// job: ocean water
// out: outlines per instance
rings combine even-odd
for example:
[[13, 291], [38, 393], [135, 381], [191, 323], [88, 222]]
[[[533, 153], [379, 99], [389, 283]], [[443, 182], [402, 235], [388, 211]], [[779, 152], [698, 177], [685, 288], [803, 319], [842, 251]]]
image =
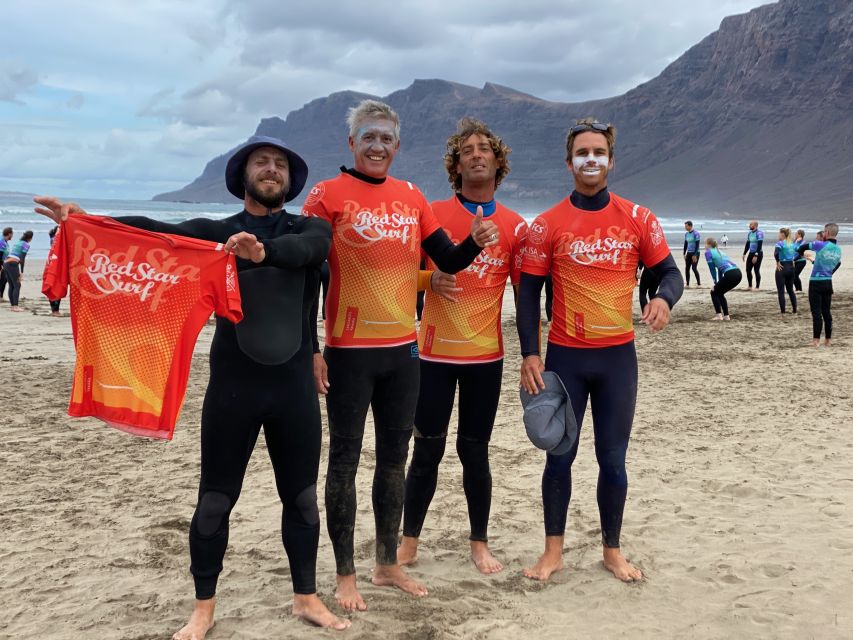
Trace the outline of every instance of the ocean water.
[[[224, 218], [239, 211], [239, 204], [180, 203], [128, 200], [79, 199], [75, 201], [89, 213], [101, 215], [141, 215], [168, 222], [177, 222], [195, 217]], [[34, 234], [30, 256], [35, 259], [43, 259], [47, 256], [49, 245], [48, 233], [53, 224], [50, 220], [34, 212], [31, 196], [12, 194], [0, 194], [0, 228], [13, 227], [16, 241], [25, 230], [32, 230]], [[694, 219], [695, 228], [701, 233], [703, 238], [712, 236], [718, 239], [725, 233], [728, 237], [728, 247], [735, 254], [740, 251], [745, 241], [748, 224], [747, 220], [734, 219], [721, 214], [718, 218]], [[782, 226], [805, 229], [807, 240], [813, 239], [816, 232], [822, 228], [822, 224], [785, 220], [778, 221], [761, 220], [761, 227], [765, 232], [768, 244], [775, 242], [777, 229]], [[660, 222], [675, 253], [679, 254], [683, 241], [683, 220], [660, 217]], [[853, 226], [841, 227], [839, 242], [853, 243]], [[518, 212], [529, 221], [533, 220], [540, 211], [520, 211]], [[288, 204], [288, 211], [299, 212], [301, 202]]]

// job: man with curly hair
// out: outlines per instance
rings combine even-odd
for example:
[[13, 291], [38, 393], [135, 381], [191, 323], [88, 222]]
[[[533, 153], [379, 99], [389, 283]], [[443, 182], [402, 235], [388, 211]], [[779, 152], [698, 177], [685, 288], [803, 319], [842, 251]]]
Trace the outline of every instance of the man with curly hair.
[[[462, 241], [477, 214], [494, 223], [500, 229], [498, 244], [484, 248], [470, 266], [456, 274], [456, 300], [449, 300], [432, 290], [427, 292], [419, 335], [420, 367], [420, 390], [415, 417], [414, 452], [406, 479], [403, 539], [397, 553], [401, 565], [411, 564], [416, 560], [419, 539], [426, 514], [436, 488], [439, 464], [443, 456], [457, 385], [459, 389], [459, 418], [456, 447], [463, 469], [463, 485], [468, 507], [471, 557], [479, 572], [494, 574], [504, 568], [489, 551], [487, 534], [492, 488], [488, 450], [500, 395], [503, 360], [503, 342], [501, 332], [501, 309], [507, 279], [517, 286], [527, 225], [519, 214], [495, 201], [495, 191], [509, 171], [509, 147], [481, 121], [469, 118], [460, 121], [457, 132], [448, 139], [445, 165], [454, 195], [448, 199], [430, 204], [441, 226], [454, 241]], [[431, 259], [428, 268], [437, 269]]]

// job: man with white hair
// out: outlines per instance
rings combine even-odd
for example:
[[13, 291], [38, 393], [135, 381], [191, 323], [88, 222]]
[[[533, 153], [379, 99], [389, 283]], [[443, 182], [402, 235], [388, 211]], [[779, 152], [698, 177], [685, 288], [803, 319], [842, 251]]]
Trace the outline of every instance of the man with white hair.
[[428, 590], [405, 573], [397, 562], [396, 547], [403, 507], [405, 467], [419, 389], [419, 364], [415, 318], [418, 273], [422, 249], [443, 272], [453, 274], [468, 266], [484, 248], [498, 242], [498, 227], [480, 214], [474, 217], [468, 237], [455, 246], [441, 227], [424, 195], [410, 182], [387, 175], [400, 145], [400, 119], [388, 104], [367, 99], [348, 111], [349, 143], [355, 166], [314, 186], [304, 204], [303, 214], [323, 218], [332, 224], [329, 295], [326, 300], [325, 349], [322, 355], [315, 344], [314, 369], [318, 392], [326, 395], [330, 437], [329, 460], [325, 492], [327, 521], [337, 563], [337, 600], [346, 611], [365, 610], [366, 605], [357, 588], [354, 552], [356, 501], [355, 478], [359, 463], [367, 410], [372, 407], [376, 438], [376, 463], [372, 493], [376, 532], [376, 564], [371, 581], [378, 586], [394, 586], [414, 596], [425, 596]]

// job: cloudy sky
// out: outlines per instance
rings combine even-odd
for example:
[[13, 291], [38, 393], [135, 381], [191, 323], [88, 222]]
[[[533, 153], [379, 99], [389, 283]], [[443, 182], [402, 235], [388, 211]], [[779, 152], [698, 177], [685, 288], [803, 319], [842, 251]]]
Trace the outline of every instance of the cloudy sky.
[[489, 80], [542, 98], [569, 102], [618, 95], [662, 72], [666, 65], [718, 27], [724, 16], [748, 11], [768, 0], [600, 0], [594, 3], [570, 0], [469, 0], [461, 2], [410, 0], [375, 0], [371, 3], [323, 0], [297, 3], [271, 0], [32, 0], [4, 3], [0, 49], [0, 190], [50, 192], [67, 196], [140, 199], [183, 186], [199, 175], [205, 163], [251, 135], [261, 117], [282, 116], [315, 98], [348, 88], [382, 96], [407, 86], [416, 78], [442, 78], [480, 87]]

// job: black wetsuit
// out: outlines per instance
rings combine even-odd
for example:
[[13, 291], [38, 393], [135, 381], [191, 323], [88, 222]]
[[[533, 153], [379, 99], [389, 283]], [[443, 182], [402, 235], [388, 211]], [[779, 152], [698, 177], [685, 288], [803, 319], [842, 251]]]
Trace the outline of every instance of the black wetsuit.
[[303, 286], [296, 300], [281, 290], [270, 296], [268, 313], [278, 314], [282, 304], [301, 306], [301, 325], [291, 329], [301, 332], [296, 353], [282, 364], [264, 365], [245, 354], [238, 342], [238, 328], [233, 323], [218, 317], [210, 353], [210, 379], [203, 404], [201, 431], [201, 472], [198, 501], [190, 528], [191, 569], [198, 599], [210, 599], [214, 594], [228, 540], [230, 513], [240, 494], [245, 471], [262, 425], [273, 468], [277, 489], [283, 505], [282, 538], [289, 561], [295, 593], [316, 593], [315, 571], [320, 525], [316, 494], [321, 438], [320, 412], [313, 377], [310, 311], [319, 287], [319, 269], [329, 251], [331, 234], [328, 222], [281, 212], [259, 218], [244, 211], [223, 220], [195, 219], [173, 225], [140, 217], [118, 217], [120, 222], [152, 231], [183, 235], [223, 243], [232, 235], [245, 230], [263, 241], [267, 257], [261, 265], [237, 258], [238, 273], [267, 266], [289, 271]]
[[[597, 495], [603, 543], [607, 547], [619, 547], [621, 527], [628, 482], [625, 461], [633, 419], [637, 390], [637, 367], [635, 347], [633, 341], [622, 345], [598, 348], [579, 348], [548, 344], [545, 366], [559, 375], [569, 394], [579, 430], [587, 404], [591, 400], [596, 457], [599, 467]], [[546, 537], [564, 535], [571, 490], [571, 470], [578, 448], [577, 442], [570, 451], [562, 455], [547, 454], [542, 481], [542, 493]], [[522, 356], [539, 355], [539, 303], [545, 277], [522, 272], [517, 319]], [[671, 308], [682, 295], [684, 284], [681, 273], [672, 256], [668, 256], [655, 265], [644, 269], [654, 273], [660, 283], [656, 296], [666, 301]], [[599, 211], [609, 204], [609, 195], [606, 189], [590, 198], [573, 191], [570, 197], [575, 207], [589, 211]]]

